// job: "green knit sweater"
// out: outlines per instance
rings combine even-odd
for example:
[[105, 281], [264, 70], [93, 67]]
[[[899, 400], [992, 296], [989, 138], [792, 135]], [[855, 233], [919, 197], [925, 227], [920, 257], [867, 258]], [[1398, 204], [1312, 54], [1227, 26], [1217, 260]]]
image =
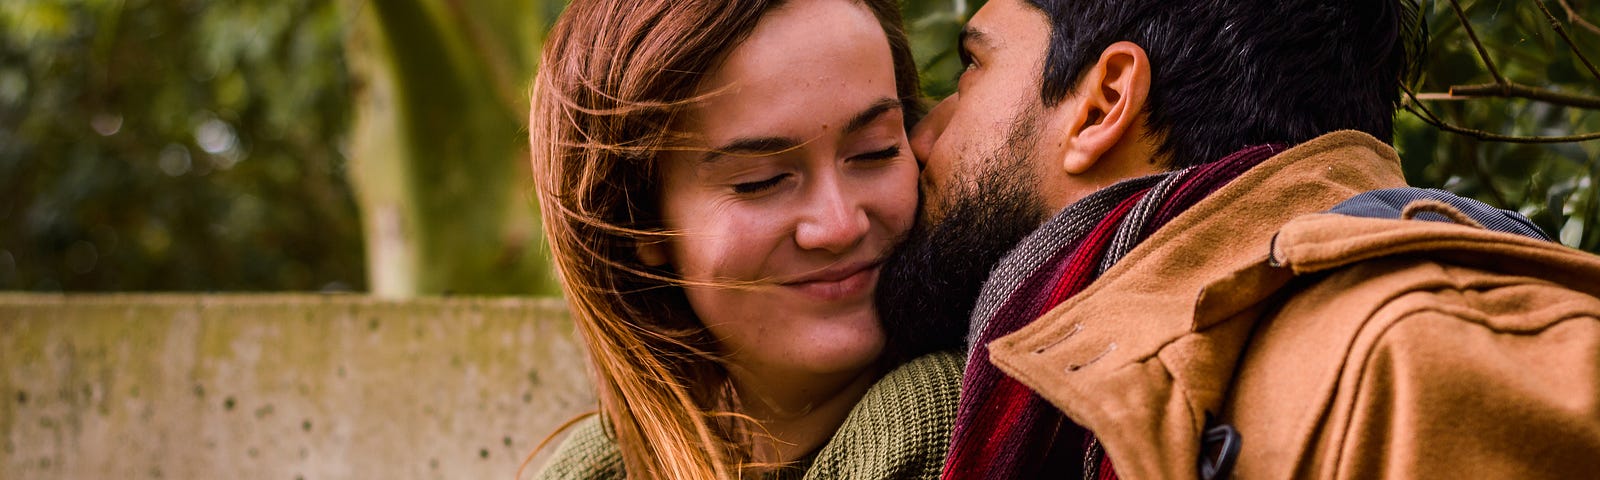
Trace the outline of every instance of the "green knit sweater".
[[[954, 351], [925, 355], [898, 367], [876, 382], [851, 411], [839, 429], [805, 466], [773, 476], [809, 479], [937, 479], [943, 465], [956, 412], [963, 357]], [[626, 477], [620, 452], [596, 415], [575, 425], [572, 432], [556, 451], [554, 457], [537, 478], [544, 480], [619, 480]]]

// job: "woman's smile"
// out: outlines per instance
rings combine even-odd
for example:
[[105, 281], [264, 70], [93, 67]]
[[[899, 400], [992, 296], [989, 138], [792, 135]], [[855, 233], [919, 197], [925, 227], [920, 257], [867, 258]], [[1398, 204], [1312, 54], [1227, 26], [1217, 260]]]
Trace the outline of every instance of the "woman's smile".
[[873, 292], [873, 288], [877, 283], [881, 262], [873, 261], [843, 265], [809, 274], [797, 279], [779, 283], [784, 287], [816, 300], [827, 302], [835, 302], [867, 298]]

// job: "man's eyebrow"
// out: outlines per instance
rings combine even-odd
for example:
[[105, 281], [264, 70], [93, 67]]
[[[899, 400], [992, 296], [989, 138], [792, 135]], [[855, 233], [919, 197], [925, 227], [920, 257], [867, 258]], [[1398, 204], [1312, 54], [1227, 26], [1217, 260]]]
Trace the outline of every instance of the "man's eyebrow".
[[969, 24], [963, 26], [957, 37], [957, 44], [958, 50], [964, 56], [970, 54], [971, 46], [975, 44], [988, 47], [992, 47], [992, 42], [989, 35], [982, 30]]
[[888, 112], [901, 110], [902, 106], [901, 101], [891, 98], [881, 98], [874, 102], [866, 109], [855, 115], [846, 125], [844, 129], [844, 133], [852, 133], [860, 130]]

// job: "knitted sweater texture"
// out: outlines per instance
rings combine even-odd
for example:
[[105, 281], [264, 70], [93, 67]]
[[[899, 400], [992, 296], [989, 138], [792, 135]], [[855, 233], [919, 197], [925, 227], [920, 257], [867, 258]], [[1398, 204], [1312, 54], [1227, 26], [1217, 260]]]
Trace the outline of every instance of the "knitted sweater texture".
[[[963, 360], [962, 355], [953, 351], [928, 354], [901, 365], [876, 382], [854, 407], [833, 437], [819, 450], [804, 469], [779, 473], [777, 478], [830, 479], [938, 479], [948, 449], [951, 429], [955, 419]], [[554, 457], [537, 478], [544, 480], [618, 480], [627, 478], [620, 452], [596, 415], [579, 423], [556, 451]]]

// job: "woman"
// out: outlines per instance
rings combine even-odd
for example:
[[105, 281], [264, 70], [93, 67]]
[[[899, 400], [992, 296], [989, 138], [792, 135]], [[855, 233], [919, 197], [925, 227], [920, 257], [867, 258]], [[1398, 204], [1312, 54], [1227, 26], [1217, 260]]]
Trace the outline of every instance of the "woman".
[[575, 320], [588, 348], [600, 400], [601, 418], [577, 426], [544, 473], [545, 478], [735, 478], [739, 477], [912, 478], [936, 476], [947, 444], [960, 367], [955, 355], [930, 355], [895, 368], [884, 360], [884, 335], [871, 301], [881, 261], [915, 218], [918, 170], [904, 128], [919, 115], [916, 74], [894, 0], [578, 0], [570, 4], [547, 38], [530, 118], [533, 161], [545, 226]]

